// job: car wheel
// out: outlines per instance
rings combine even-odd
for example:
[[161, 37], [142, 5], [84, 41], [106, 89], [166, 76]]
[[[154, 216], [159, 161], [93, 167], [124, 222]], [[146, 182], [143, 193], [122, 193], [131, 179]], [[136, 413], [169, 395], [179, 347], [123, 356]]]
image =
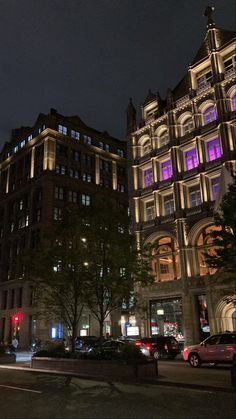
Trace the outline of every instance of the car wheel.
[[155, 359], [157, 360], [160, 359], [161, 355], [160, 357], [160, 352], [157, 350], [156, 349], [153, 353], [154, 360]]
[[192, 353], [191, 355], [190, 353], [188, 360], [191, 366], [192, 367], [196, 367], [194, 368], [200, 367], [201, 363], [201, 360], [198, 354], [194, 353]]

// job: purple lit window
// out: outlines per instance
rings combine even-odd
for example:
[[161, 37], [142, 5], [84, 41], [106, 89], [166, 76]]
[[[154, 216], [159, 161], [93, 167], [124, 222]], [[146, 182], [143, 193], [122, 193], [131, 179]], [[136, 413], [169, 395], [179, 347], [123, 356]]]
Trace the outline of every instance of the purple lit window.
[[214, 200], [216, 199], [218, 194], [219, 188], [219, 177], [215, 178], [214, 177], [211, 181], [212, 189], [212, 196]]
[[162, 180], [164, 180], [169, 179], [172, 175], [172, 169], [171, 160], [170, 160], [163, 162], [161, 165], [161, 170]]
[[207, 148], [208, 160], [211, 161], [216, 160], [214, 159], [220, 158], [222, 154], [220, 144], [220, 140], [217, 138], [208, 142], [207, 143]]
[[186, 166], [187, 170], [190, 170], [198, 166], [198, 160], [195, 146], [194, 148], [185, 152], [185, 158]]
[[153, 173], [152, 169], [148, 169], [144, 171], [144, 176], [145, 186], [147, 187], [151, 185], [152, 183], [153, 185]]
[[216, 111], [214, 106], [211, 106], [209, 107], [204, 110], [203, 115], [204, 125], [208, 124], [213, 121], [216, 120]]
[[232, 110], [236, 110], [236, 94], [234, 94], [231, 99], [232, 101]]
[[200, 190], [195, 190], [197, 191], [190, 192], [190, 207], [192, 208], [198, 206], [202, 203], [201, 197], [201, 193]]

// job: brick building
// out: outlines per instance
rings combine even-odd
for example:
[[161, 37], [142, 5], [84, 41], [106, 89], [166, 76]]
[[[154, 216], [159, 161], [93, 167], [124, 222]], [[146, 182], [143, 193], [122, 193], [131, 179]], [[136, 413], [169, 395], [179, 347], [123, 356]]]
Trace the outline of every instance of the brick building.
[[[38, 242], [40, 230], [60, 218], [65, 205], [90, 206], [94, 196], [109, 197], [117, 202], [117, 205], [127, 206], [126, 165], [126, 143], [112, 137], [106, 132], [101, 132], [89, 127], [77, 116], [66, 117], [58, 113], [54, 108], [49, 115], [40, 114], [33, 127], [23, 127], [19, 129], [13, 130], [11, 141], [5, 143], [1, 152], [0, 171], [1, 175], [0, 186], [0, 316], [0, 340], [10, 340], [13, 334], [17, 333], [21, 347], [27, 346], [36, 336], [45, 339], [62, 336], [62, 326], [58, 324], [49, 324], [34, 317], [34, 310], [32, 306], [32, 288], [18, 280], [15, 275], [16, 259], [22, 249], [34, 247]], [[85, 313], [81, 320], [80, 329], [89, 334], [97, 334], [97, 324], [89, 313]], [[107, 319], [106, 326], [106, 331], [111, 331], [112, 319]], [[115, 326], [117, 334], [119, 327], [117, 319]]]

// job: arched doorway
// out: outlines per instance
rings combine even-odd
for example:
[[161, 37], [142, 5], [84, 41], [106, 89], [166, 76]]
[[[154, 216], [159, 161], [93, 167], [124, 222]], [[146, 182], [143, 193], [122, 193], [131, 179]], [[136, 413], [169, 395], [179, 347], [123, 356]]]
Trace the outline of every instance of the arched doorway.
[[235, 294], [223, 297], [221, 301], [217, 304], [215, 314], [216, 312], [217, 331], [235, 331], [236, 329], [236, 294]]

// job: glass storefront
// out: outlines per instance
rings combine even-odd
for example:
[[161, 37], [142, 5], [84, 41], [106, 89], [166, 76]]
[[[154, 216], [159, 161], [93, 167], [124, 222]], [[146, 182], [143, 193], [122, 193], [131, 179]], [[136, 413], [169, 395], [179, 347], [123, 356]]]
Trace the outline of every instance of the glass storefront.
[[173, 299], [157, 300], [150, 302], [151, 323], [151, 335], [154, 336], [158, 334], [166, 336], [174, 336], [180, 341], [184, 339], [183, 333], [182, 312], [182, 303], [181, 298], [171, 298]]

